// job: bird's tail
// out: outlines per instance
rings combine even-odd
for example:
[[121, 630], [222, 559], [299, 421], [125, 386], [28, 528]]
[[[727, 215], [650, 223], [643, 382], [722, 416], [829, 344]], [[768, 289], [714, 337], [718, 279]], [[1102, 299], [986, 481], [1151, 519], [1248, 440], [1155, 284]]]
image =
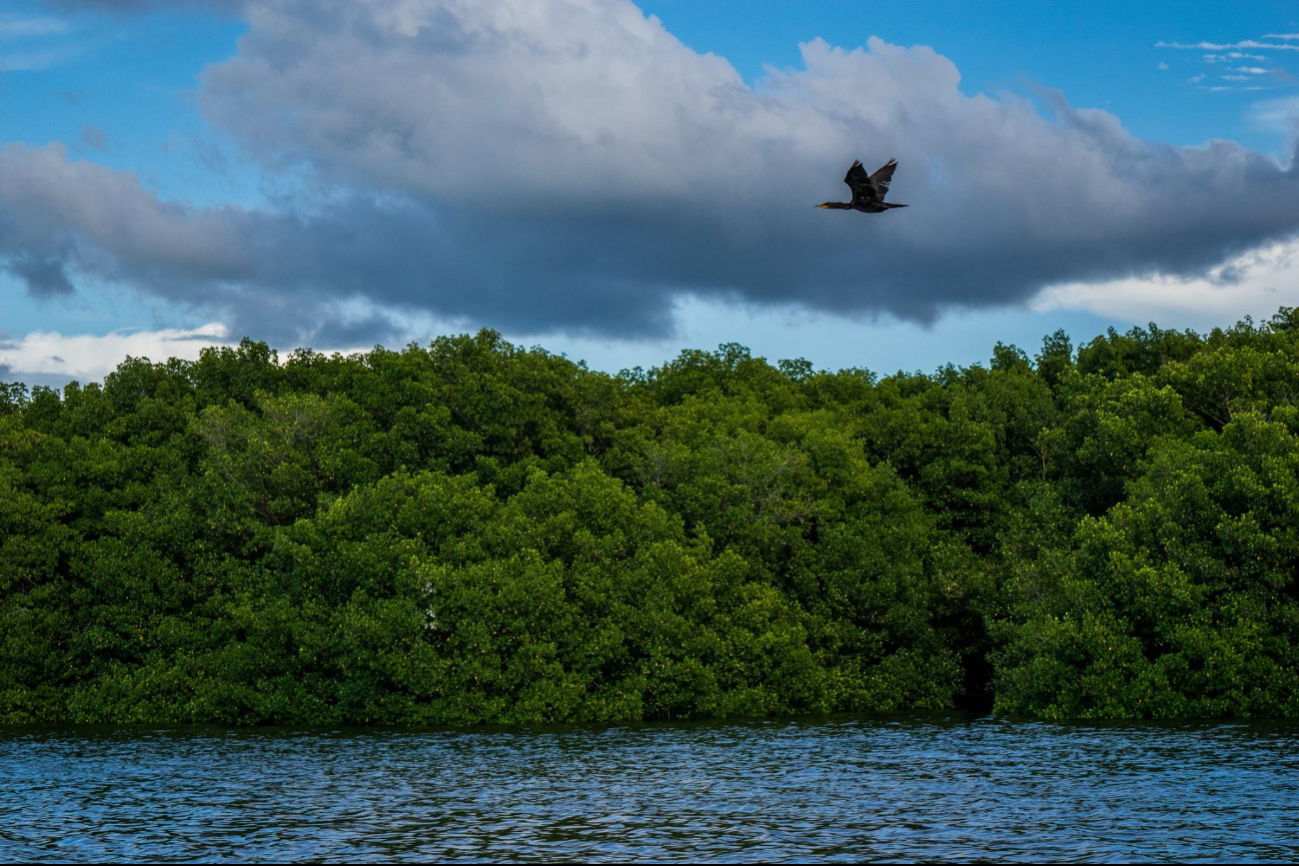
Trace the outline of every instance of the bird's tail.
[[898, 203], [892, 203], [882, 202], [883, 206], [887, 208], [898, 208], [907, 207], [910, 205]]

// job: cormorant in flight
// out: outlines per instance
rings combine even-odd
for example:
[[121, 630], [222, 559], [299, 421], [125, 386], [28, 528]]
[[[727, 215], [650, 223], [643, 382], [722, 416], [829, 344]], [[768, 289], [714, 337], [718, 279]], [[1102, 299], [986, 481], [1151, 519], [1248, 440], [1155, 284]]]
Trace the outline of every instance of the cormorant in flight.
[[855, 160], [843, 180], [852, 189], [852, 201], [847, 203], [829, 202], [815, 206], [826, 209], [850, 209], [868, 213], [879, 213], [892, 208], [908, 207], [904, 204], [890, 203], [884, 202], [894, 172], [897, 166], [896, 160], [891, 159], [869, 177], [859, 160]]

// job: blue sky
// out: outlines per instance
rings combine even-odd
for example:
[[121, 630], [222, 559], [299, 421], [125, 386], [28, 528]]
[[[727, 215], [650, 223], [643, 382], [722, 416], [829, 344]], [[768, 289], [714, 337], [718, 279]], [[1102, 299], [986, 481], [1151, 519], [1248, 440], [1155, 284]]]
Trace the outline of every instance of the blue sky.
[[[163, 12], [154, 4], [8, 2], [0, 15], [0, 373], [34, 382], [97, 377], [127, 354], [192, 354], [201, 342], [250, 335], [285, 348], [355, 349], [486, 326], [609, 369], [659, 364], [681, 348], [736, 340], [771, 358], [803, 356], [820, 366], [921, 369], [984, 360], [998, 339], [1031, 349], [1058, 326], [1083, 341], [1107, 328], [1147, 322], [1203, 328], [1299, 302], [1291, 249], [1299, 225], [1291, 155], [1299, 109], [1299, 11], [1293, 3], [707, 3], [676, 0], [487, 2], [473, 12], [439, 0], [380, 3], [193, 3]], [[914, 208], [877, 216], [818, 212], [811, 205], [846, 192], [839, 180], [852, 157], [874, 166], [895, 155], [901, 163], [892, 194]]]

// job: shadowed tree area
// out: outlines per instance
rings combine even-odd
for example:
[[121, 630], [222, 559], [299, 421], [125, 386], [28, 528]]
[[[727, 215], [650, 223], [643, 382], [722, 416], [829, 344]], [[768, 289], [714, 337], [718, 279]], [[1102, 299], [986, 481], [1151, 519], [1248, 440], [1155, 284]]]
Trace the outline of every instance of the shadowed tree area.
[[1076, 350], [1059, 331], [1033, 356], [999, 343], [988, 365], [880, 377], [863, 370], [820, 372], [801, 359], [770, 363], [735, 344], [686, 353], [657, 369], [605, 375], [539, 349], [523, 350], [490, 331], [349, 357], [298, 350], [283, 360], [262, 343], [206, 350], [196, 362], [128, 360], [99, 384], [53, 390], [0, 384], [0, 721], [469, 724], [725, 717], [968, 706], [1043, 718], [1299, 716], [1299, 314], [1284, 308], [1269, 322], [1198, 334], [1149, 328], [1105, 335]]

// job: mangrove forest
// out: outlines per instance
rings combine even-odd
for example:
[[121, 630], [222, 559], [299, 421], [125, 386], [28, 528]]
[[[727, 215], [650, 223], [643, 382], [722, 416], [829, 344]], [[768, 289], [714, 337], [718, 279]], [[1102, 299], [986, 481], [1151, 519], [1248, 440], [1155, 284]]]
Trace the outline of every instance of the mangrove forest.
[[1286, 717], [1299, 712], [1299, 311], [1283, 308], [1274, 318], [1201, 333], [1147, 327], [1105, 334], [1078, 348], [1057, 331], [1033, 354], [998, 343], [988, 364], [880, 376], [862, 368], [825, 372], [802, 359], [770, 363], [734, 343], [614, 376], [488, 331], [348, 356], [299, 350], [282, 357], [261, 342], [204, 350], [196, 361], [127, 359], [101, 382], [54, 389], [0, 383], [0, 723], [465, 724], [624, 721], [964, 708], [1038, 719]]

